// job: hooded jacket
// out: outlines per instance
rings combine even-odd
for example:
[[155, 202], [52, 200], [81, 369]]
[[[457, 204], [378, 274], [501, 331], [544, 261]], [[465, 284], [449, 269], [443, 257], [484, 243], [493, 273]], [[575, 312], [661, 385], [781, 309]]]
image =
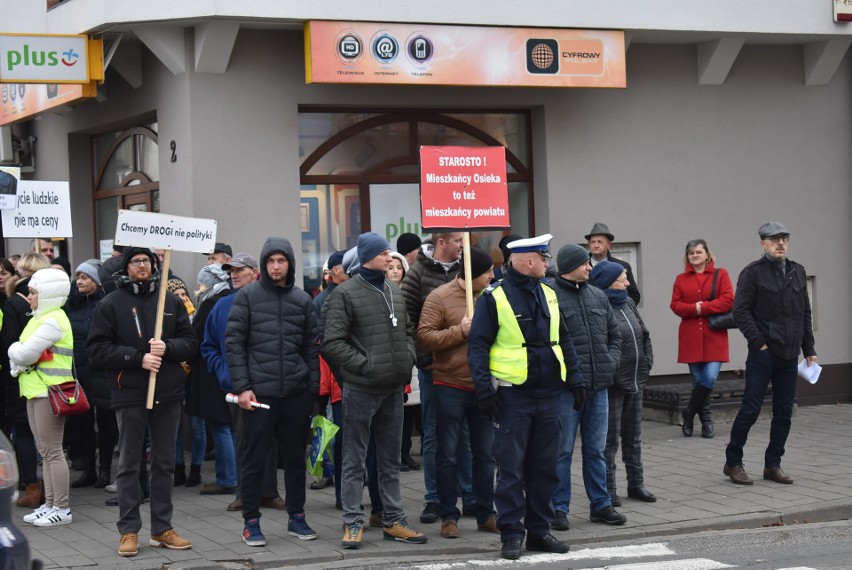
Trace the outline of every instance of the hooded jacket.
[[[21, 333], [21, 340], [12, 344], [8, 350], [11, 372], [14, 375], [20, 372], [19, 381], [21, 394], [29, 399], [45, 394], [48, 386], [62, 383], [71, 379], [72, 375], [73, 333], [67, 316], [61, 309], [67, 300], [70, 288], [70, 282], [67, 274], [59, 269], [45, 268], [34, 273], [29, 282], [29, 288], [38, 291], [38, 307], [32, 311], [32, 318]], [[42, 362], [45, 351], [49, 351], [64, 355], [66, 363], [58, 367], [65, 371], [61, 377], [40, 372], [38, 363]]]
[[[251, 389], [257, 397], [288, 397], [305, 390], [317, 397], [319, 389], [318, 344], [317, 329], [310, 296], [302, 290], [295, 287], [295, 256], [290, 242], [285, 238], [269, 237], [263, 245], [259, 266], [260, 279], [236, 292], [228, 317], [225, 342], [235, 395]], [[267, 260], [275, 253], [282, 253], [289, 262], [284, 286], [277, 286], [267, 273]]]
[[[142, 369], [142, 359], [149, 350], [149, 340], [154, 338], [158, 299], [159, 276], [155, 269], [155, 255], [146, 248], [127, 247], [122, 257], [121, 270], [117, 272], [115, 281], [120, 287], [104, 297], [95, 310], [87, 342], [89, 366], [104, 368], [110, 390], [112, 408], [146, 404], [150, 371]], [[184, 399], [186, 377], [180, 362], [190, 360], [195, 354], [197, 343], [184, 303], [174, 294], [167, 292], [165, 298], [161, 339], [165, 342], [166, 349], [157, 377], [154, 397], [155, 403]], [[152, 276], [147, 282], [132, 282], [127, 273], [127, 267], [132, 256], [145, 253], [152, 260]]]
[[15, 421], [27, 422], [26, 400], [20, 396], [20, 390], [17, 377], [11, 377], [8, 356], [8, 348], [19, 339], [21, 333], [31, 318], [31, 310], [26, 297], [29, 291], [28, 285], [31, 278], [25, 278], [6, 285], [11, 289], [4, 307], [4, 317], [2, 330], [0, 334], [0, 379], [5, 387], [5, 393], [6, 410], [9, 418]]

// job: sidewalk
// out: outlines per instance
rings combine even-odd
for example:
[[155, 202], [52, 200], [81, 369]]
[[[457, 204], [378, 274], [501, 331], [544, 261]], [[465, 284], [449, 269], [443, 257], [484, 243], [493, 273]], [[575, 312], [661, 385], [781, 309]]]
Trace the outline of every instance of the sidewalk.
[[[646, 487], [658, 496], [658, 502], [647, 504], [625, 498], [621, 510], [629, 520], [622, 528], [591, 523], [578, 464], [574, 466], [571, 531], [553, 533], [575, 545], [710, 530], [847, 519], [852, 513], [852, 456], [847, 452], [852, 428], [852, 404], [800, 407], [794, 417], [783, 466], [796, 482], [790, 486], [762, 480], [763, 454], [768, 439], [769, 415], [763, 413], [751, 432], [744, 465], [756, 483], [748, 487], [732, 485], [721, 473], [730, 423], [716, 423], [716, 439], [684, 438], [678, 426], [649, 421], [643, 423], [643, 447]], [[468, 553], [499, 557], [499, 536], [477, 532], [475, 518], [461, 519], [462, 538], [450, 540], [439, 537], [440, 523], [426, 525], [419, 522], [423, 492], [422, 471], [401, 473], [405, 509], [412, 526], [428, 534], [428, 544], [410, 545], [382, 540], [381, 529], [365, 527], [364, 544], [360, 550], [341, 549], [341, 513], [334, 508], [334, 489], [308, 490], [307, 519], [320, 536], [318, 540], [304, 542], [286, 534], [287, 512], [264, 510], [261, 522], [268, 544], [265, 548], [246, 547], [241, 538], [242, 515], [224, 510], [232, 496], [200, 496], [197, 488], [175, 488], [174, 527], [194, 544], [190, 551], [171, 551], [147, 547], [149, 510], [144, 506], [139, 555], [127, 560], [116, 555], [118, 508], [103, 505], [108, 496], [102, 489], [71, 489], [73, 524], [44, 531], [19, 522], [29, 539], [34, 557], [42, 560], [47, 568], [87, 567], [149, 569], [254, 568], [301, 567], [332, 568], [423, 560]], [[202, 482], [213, 481], [213, 463], [205, 462]], [[619, 464], [619, 494], [626, 494], [623, 467]], [[31, 510], [14, 507], [14, 514], [20, 517]], [[279, 488], [283, 490], [283, 472], [279, 472]]]

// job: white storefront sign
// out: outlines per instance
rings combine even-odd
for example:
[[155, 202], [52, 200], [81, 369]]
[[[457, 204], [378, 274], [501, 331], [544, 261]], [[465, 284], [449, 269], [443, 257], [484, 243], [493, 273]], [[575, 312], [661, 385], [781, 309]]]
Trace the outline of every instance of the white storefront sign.
[[16, 83], [89, 83], [89, 49], [88, 37], [84, 35], [14, 35], [0, 34], [0, 81]]

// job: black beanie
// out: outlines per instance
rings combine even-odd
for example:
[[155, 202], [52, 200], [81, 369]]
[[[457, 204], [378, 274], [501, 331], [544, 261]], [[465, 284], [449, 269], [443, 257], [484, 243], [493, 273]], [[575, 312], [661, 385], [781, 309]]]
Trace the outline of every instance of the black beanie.
[[577, 244], [569, 243], [561, 247], [557, 255], [557, 269], [559, 274], [562, 275], [570, 272], [584, 263], [589, 261], [589, 253], [585, 248]]
[[396, 251], [404, 256], [417, 249], [422, 245], [422, 241], [420, 237], [412, 233], [402, 233], [397, 240], [397, 246]]
[[507, 236], [505, 236], [501, 239], [498, 246], [502, 253], [504, 258], [504, 262], [508, 261], [511, 251], [507, 246], [507, 244], [517, 240], [523, 239], [523, 237], [517, 234], [511, 234]]
[[[489, 269], [493, 267], [494, 262], [491, 256], [484, 250], [478, 247], [473, 247], [470, 249], [471, 271], [471, 277], [474, 279], [486, 273]], [[462, 268], [460, 277], [464, 278], [464, 273]], [[463, 268], [464, 259], [462, 258], [460, 266]]]

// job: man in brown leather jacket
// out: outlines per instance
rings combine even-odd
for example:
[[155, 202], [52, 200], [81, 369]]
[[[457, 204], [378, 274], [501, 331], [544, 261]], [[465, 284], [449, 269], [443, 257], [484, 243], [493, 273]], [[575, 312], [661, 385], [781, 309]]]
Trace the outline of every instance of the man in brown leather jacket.
[[[493, 505], [494, 462], [490, 452], [494, 434], [492, 421], [479, 408], [467, 359], [467, 342], [472, 316], [467, 314], [465, 273], [461, 270], [456, 278], [432, 291], [426, 299], [420, 314], [417, 338], [419, 350], [432, 354], [432, 364], [437, 436], [436, 469], [437, 491], [442, 519], [441, 534], [444, 538], [457, 538], [460, 534], [458, 523], [460, 512], [456, 505], [458, 496], [459, 480], [458, 450], [462, 438], [467, 434], [473, 458], [473, 493], [476, 503], [477, 529], [487, 532], [498, 533]], [[476, 296], [488, 286], [493, 276], [493, 260], [487, 252], [478, 248], [471, 248], [472, 281], [469, 285]], [[462, 429], [465, 422], [468, 427], [467, 433]]]

